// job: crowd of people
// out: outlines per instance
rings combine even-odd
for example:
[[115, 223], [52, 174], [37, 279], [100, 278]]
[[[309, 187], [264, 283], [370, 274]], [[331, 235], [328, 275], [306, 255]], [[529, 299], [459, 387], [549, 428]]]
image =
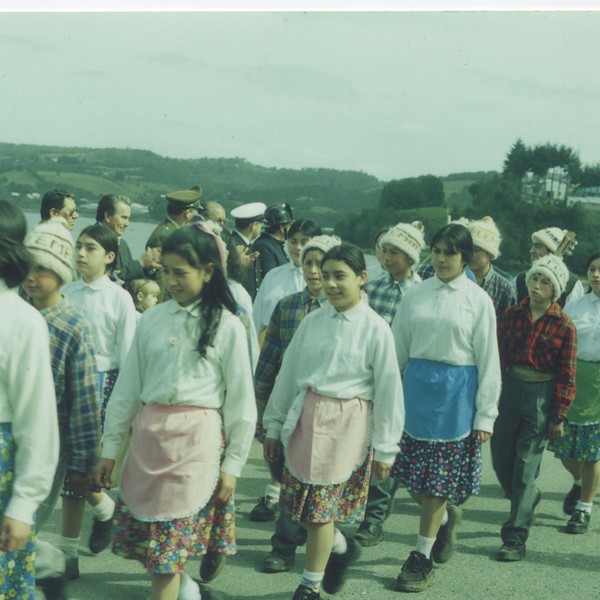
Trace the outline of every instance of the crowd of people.
[[[205, 584], [218, 576], [236, 549], [234, 492], [254, 440], [264, 445], [266, 491], [250, 513], [250, 520], [276, 524], [261, 567], [266, 574], [291, 570], [298, 546], [306, 543], [305, 568], [292, 599], [311, 600], [339, 592], [363, 548], [380, 544], [397, 489], [405, 488], [421, 509], [416, 542], [397, 575], [396, 590], [419, 593], [435, 583], [435, 565], [452, 559], [464, 503], [481, 489], [482, 446], [490, 441], [493, 468], [510, 506], [497, 555], [498, 561], [515, 562], [526, 557], [526, 543], [541, 493], [536, 484], [547, 443], [574, 480], [563, 504], [567, 533], [586, 533], [600, 479], [600, 252], [588, 258], [588, 291], [562, 260], [576, 247], [574, 233], [549, 226], [532, 233], [531, 268], [513, 278], [491, 264], [500, 256], [501, 235], [492, 218], [452, 221], [427, 238], [421, 222], [391, 224], [378, 232], [373, 246], [378, 263], [368, 273], [361, 249], [324, 232], [312, 219], [295, 219], [290, 205], [255, 202], [233, 208], [231, 230], [222, 205], [203, 201], [200, 185], [166, 194], [166, 218], [152, 233], [140, 258], [135, 260], [124, 236], [132, 211], [128, 197], [108, 194], [99, 200], [95, 223], [71, 238], [78, 215], [73, 195], [58, 189], [43, 195], [39, 224], [27, 233], [23, 213], [12, 202], [0, 200], [0, 371], [0, 597], [34, 598], [36, 584], [50, 600], [66, 598], [67, 581], [80, 577], [78, 551], [86, 504], [93, 515], [88, 547], [95, 555], [112, 545], [114, 554], [140, 562], [150, 576], [152, 600], [207, 600], [211, 590], [184, 572], [187, 559], [201, 556], [200, 577]], [[62, 504], [62, 531], [56, 547], [43, 539], [43, 530], [60, 496]], [[356, 524], [354, 536], [337, 526]]]

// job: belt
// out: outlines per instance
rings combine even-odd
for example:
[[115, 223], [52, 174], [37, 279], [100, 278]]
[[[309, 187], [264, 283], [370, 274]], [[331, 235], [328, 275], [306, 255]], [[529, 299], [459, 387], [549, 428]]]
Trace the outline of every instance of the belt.
[[526, 382], [546, 382], [554, 380], [554, 374], [540, 372], [532, 367], [523, 365], [514, 365], [509, 368], [509, 374], [515, 379]]

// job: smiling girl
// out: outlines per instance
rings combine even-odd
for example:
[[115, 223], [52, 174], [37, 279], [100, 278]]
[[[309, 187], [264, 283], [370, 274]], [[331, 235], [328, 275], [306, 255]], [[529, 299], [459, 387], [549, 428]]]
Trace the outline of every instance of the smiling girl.
[[152, 578], [152, 600], [199, 599], [198, 585], [183, 574], [187, 558], [212, 553], [235, 554], [233, 493], [250, 448], [256, 424], [256, 411], [248, 346], [244, 325], [235, 315], [236, 306], [228, 287], [223, 269], [225, 250], [221, 240], [201, 223], [193, 223], [172, 233], [163, 243], [163, 281], [172, 299], [145, 312], [140, 319], [133, 346], [125, 365], [123, 377], [119, 377], [107, 413], [105, 441], [96, 475], [98, 485], [109, 488], [116, 457], [123, 440], [133, 423], [130, 447], [123, 470], [117, 509], [113, 552], [123, 557], [140, 561]]
[[276, 461], [283, 447], [285, 458], [280, 505], [287, 514], [307, 530], [307, 549], [305, 571], [300, 585], [293, 596], [294, 600], [311, 600], [320, 598], [320, 582], [328, 593], [336, 593], [344, 583], [347, 568], [358, 555], [359, 547], [334, 527], [334, 521], [353, 523], [363, 521], [371, 470], [379, 479], [387, 477], [399, 447], [404, 417], [402, 388], [389, 327], [361, 298], [361, 291], [367, 279], [364, 257], [359, 249], [349, 244], [343, 244], [328, 251], [322, 260], [323, 287], [330, 304], [306, 316], [288, 346], [263, 419], [267, 432], [264, 444], [265, 459], [270, 462]]

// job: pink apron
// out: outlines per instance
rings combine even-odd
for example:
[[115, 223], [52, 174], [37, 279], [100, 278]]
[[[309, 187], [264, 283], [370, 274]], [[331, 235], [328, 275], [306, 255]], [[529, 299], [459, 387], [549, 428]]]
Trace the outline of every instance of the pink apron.
[[134, 517], [142, 521], [164, 521], [193, 515], [206, 506], [216, 487], [220, 471], [221, 430], [222, 424], [218, 410], [199, 407], [150, 404], [142, 407], [134, 420], [129, 450], [123, 470], [120, 493]]
[[302, 482], [319, 485], [327, 485], [341, 483], [347, 481], [355, 470], [363, 464], [369, 450], [371, 422], [371, 403], [360, 398], [346, 399], [337, 399], [319, 395], [309, 389], [306, 394], [301, 415], [294, 430], [288, 438], [285, 446], [287, 467], [291, 474]]

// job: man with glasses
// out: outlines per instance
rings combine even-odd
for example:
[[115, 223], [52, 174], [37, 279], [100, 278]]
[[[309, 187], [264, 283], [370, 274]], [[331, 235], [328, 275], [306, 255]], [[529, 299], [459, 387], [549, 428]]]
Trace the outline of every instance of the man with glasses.
[[52, 217], [61, 216], [67, 221], [67, 227], [71, 232], [74, 228], [77, 220], [79, 216], [73, 195], [63, 190], [58, 189], [54, 189], [45, 193], [42, 199], [40, 210], [40, 214], [42, 222], [47, 221]]

